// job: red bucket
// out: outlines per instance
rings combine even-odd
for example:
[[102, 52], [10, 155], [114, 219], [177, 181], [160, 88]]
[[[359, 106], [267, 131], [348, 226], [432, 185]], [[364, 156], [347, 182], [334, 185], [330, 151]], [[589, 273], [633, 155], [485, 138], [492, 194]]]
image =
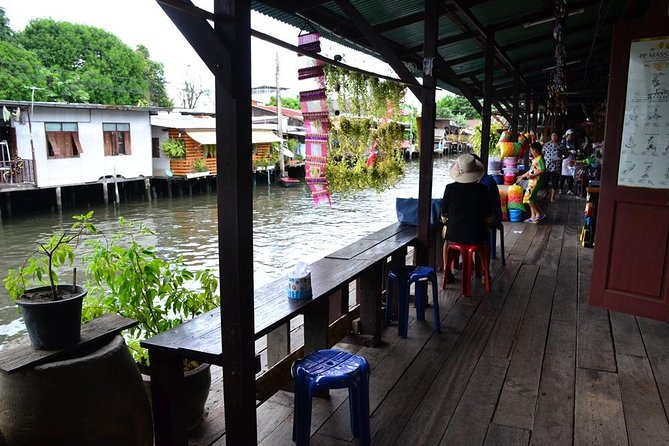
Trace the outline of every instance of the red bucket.
[[513, 185], [515, 182], [515, 176], [513, 175], [505, 175], [504, 178], [504, 184], [507, 185]]

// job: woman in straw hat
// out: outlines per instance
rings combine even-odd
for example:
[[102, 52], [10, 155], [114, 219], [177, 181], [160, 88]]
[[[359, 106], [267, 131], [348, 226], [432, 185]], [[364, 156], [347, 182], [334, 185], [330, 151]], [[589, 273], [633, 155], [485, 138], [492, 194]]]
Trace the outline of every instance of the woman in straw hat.
[[[484, 165], [470, 154], [462, 154], [453, 164], [450, 168], [450, 177], [455, 181], [446, 186], [443, 197], [441, 213], [442, 219], [446, 225], [444, 252], [446, 252], [448, 242], [464, 244], [477, 244], [487, 242], [489, 235], [487, 226], [490, 221], [492, 208], [486, 187], [478, 182], [485, 172]], [[452, 281], [452, 275], [447, 261], [445, 266], [448, 277]]]

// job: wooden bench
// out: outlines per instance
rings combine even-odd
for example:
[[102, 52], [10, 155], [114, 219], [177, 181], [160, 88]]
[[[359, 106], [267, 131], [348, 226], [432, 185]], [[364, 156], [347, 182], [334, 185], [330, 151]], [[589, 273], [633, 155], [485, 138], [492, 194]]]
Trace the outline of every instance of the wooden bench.
[[[286, 294], [287, 279], [282, 277], [256, 290], [254, 301], [255, 340], [268, 335], [268, 362], [285, 377], [293, 360], [300, 354], [331, 346], [344, 336], [330, 335], [332, 320], [347, 317], [350, 323], [348, 295], [349, 283], [357, 281], [356, 298], [360, 321], [360, 332], [373, 345], [379, 342], [382, 326], [381, 298], [384, 287], [384, 273], [388, 258], [392, 257], [395, 263], [404, 262], [407, 246], [416, 241], [416, 227], [394, 224], [364, 238], [310, 265], [313, 298], [303, 300], [289, 299]], [[220, 319], [220, 307], [193, 319], [178, 327], [144, 341], [140, 344], [149, 350], [152, 380], [152, 393], [156, 444], [186, 444], [187, 435], [183, 419], [181, 400], [184, 393], [182, 359], [187, 358], [222, 366], [223, 360]], [[289, 322], [298, 315], [304, 315], [304, 348], [297, 352], [290, 353]], [[279, 383], [280, 379], [267, 378], [268, 373], [259, 378]], [[256, 355], [256, 372], [260, 371], [260, 358]]]

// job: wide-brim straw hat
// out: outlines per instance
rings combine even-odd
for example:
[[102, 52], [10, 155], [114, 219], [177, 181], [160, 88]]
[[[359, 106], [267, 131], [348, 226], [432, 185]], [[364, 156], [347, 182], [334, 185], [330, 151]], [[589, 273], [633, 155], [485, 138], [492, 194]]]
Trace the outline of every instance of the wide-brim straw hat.
[[449, 169], [450, 176], [455, 182], [462, 183], [472, 183], [478, 181], [484, 175], [485, 169], [482, 163], [478, 161], [470, 154], [464, 154], [459, 156]]

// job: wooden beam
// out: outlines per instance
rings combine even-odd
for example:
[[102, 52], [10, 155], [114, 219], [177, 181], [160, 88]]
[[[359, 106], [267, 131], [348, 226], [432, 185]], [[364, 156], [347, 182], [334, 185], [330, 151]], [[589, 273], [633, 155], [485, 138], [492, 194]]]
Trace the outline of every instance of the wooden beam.
[[487, 166], [488, 155], [489, 151], [491, 124], [491, 110], [493, 94], [494, 58], [495, 49], [494, 34], [489, 32], [486, 36], [485, 59], [484, 91], [483, 102], [481, 141], [481, 151], [480, 155], [484, 166]]
[[214, 0], [214, 14], [232, 17], [232, 23], [215, 24], [216, 35], [221, 39], [233, 43], [226, 53], [228, 57], [218, 62], [225, 74], [216, 76], [216, 124], [218, 243], [220, 269], [222, 346], [224, 357], [223, 375], [226, 440], [228, 444], [257, 444], [257, 429], [255, 399], [255, 371], [253, 253], [253, 201], [251, 147], [251, 54], [250, 0]]
[[[472, 30], [465, 30], [457, 34], [442, 38], [437, 40], [437, 47], [445, 46], [463, 41], [469, 39], [479, 36], [477, 32]], [[422, 52], [423, 48], [423, 44], [414, 46], [406, 48], [407, 49], [400, 54], [405, 55], [414, 53], [418, 53]]]
[[385, 39], [380, 36], [353, 5], [347, 0], [334, 0], [339, 7], [353, 23], [356, 27], [381, 56], [385, 62], [389, 64], [401, 80], [407, 83], [412, 92], [419, 98], [421, 97], [421, 88], [415, 85], [417, 82], [414, 76], [387, 43]]
[[437, 54], [436, 44], [439, 26], [439, 0], [425, 0], [425, 14], [423, 64], [422, 114], [421, 151], [419, 171], [418, 212], [418, 221], [417, 236], [419, 244], [416, 255], [416, 261], [418, 265], [427, 265], [429, 257], [430, 223], [430, 210], [431, 206], [434, 146], [434, 132], [436, 113], [435, 95], [436, 91], [436, 63], [435, 58]]
[[520, 111], [519, 104], [520, 89], [519, 80], [519, 75], [514, 73], [513, 80], [513, 95], [511, 103], [512, 109], [512, 115], [510, 123], [510, 127], [517, 132], [519, 131], [519, 115]]

